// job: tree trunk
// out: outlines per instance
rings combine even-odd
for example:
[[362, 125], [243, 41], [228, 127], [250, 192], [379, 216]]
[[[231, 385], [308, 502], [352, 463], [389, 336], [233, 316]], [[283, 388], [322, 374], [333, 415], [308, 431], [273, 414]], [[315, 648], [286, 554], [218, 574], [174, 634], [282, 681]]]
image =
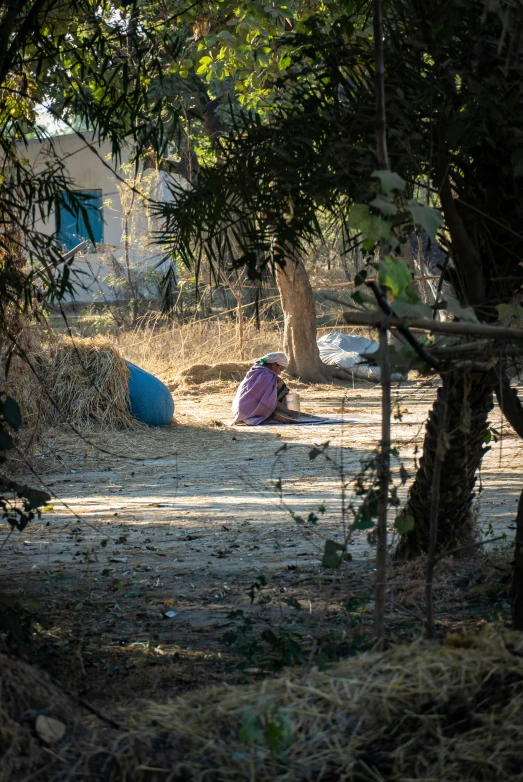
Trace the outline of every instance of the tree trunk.
[[315, 307], [312, 288], [306, 270], [302, 261], [289, 260], [284, 268], [277, 267], [277, 281], [284, 317], [284, 349], [289, 359], [288, 373], [306, 382], [316, 383], [321, 382], [327, 382], [327, 374], [325, 370], [330, 369], [321, 361], [316, 340], [317, 335]]
[[[443, 380], [448, 394], [447, 409], [447, 430], [449, 434], [448, 446], [441, 467], [440, 503], [438, 517], [438, 551], [456, 547], [471, 534], [473, 523], [471, 511], [477, 470], [485, 452], [484, 441], [487, 429], [487, 416], [493, 405], [494, 380], [487, 374], [462, 375], [450, 372]], [[402, 537], [395, 553], [396, 558], [407, 559], [428, 551], [431, 501], [431, 486], [438, 442], [438, 434], [443, 422], [444, 409], [442, 388], [440, 388], [427, 422], [422, 456], [415, 480], [410, 490], [407, 503], [401, 514], [414, 517], [414, 528]]]
[[519, 499], [516, 520], [516, 532], [514, 550], [513, 570], [511, 588], [511, 605], [513, 629], [519, 631], [523, 630], [523, 490]]
[[277, 267], [277, 282], [284, 319], [284, 328], [283, 347], [289, 359], [288, 373], [292, 376], [300, 378], [304, 383], [326, 383], [335, 377], [344, 381], [352, 381], [352, 375], [340, 367], [328, 365], [322, 362], [317, 344], [316, 314], [313, 293], [308, 274], [302, 261], [288, 260], [284, 268]]

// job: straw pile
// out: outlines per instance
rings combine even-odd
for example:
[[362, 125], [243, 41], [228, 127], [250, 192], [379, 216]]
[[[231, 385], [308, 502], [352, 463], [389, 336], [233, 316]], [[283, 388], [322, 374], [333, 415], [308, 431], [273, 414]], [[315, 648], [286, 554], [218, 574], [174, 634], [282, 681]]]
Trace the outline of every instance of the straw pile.
[[239, 780], [316, 780], [387, 781], [426, 780], [452, 782], [514, 782], [523, 778], [523, 659], [523, 636], [511, 633], [503, 638], [448, 637], [445, 646], [414, 645], [366, 655], [343, 662], [326, 672], [275, 679], [244, 687], [215, 687], [177, 698], [166, 705], [146, 703], [129, 718], [130, 731], [98, 760], [104, 763], [104, 780], [138, 782], [162, 780], [221, 782]]
[[[60, 720], [67, 728], [71, 728], [73, 720], [73, 711], [65, 695], [54, 686], [46, 674], [20, 660], [0, 654], [0, 782], [14, 782], [21, 779], [29, 779], [36, 770], [49, 767], [50, 755], [44, 744], [35, 731], [35, 722], [38, 715]], [[63, 761], [58, 766], [63, 768]]]
[[227, 362], [212, 364], [195, 364], [181, 371], [173, 382], [180, 386], [190, 386], [199, 385], [213, 381], [232, 382], [240, 382], [254, 362], [252, 360], [241, 362]]
[[124, 360], [116, 350], [109, 339], [99, 337], [85, 339], [76, 338], [63, 338], [51, 346], [45, 369], [45, 383], [47, 390], [53, 401], [48, 406], [48, 419], [50, 424], [59, 425], [66, 422], [78, 428], [83, 429], [93, 426], [111, 429], [135, 427], [137, 423], [127, 410], [129, 371]]

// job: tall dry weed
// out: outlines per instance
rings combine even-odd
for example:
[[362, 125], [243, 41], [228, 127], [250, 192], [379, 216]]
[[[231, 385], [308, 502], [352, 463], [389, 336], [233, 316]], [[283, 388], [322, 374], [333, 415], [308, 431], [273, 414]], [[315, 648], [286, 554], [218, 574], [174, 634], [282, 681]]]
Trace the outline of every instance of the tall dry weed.
[[[241, 353], [236, 322], [213, 317], [207, 320], [199, 320], [182, 325], [176, 324], [166, 328], [165, 321], [160, 319], [152, 320], [144, 327], [118, 335], [115, 340], [115, 346], [125, 358], [163, 379], [170, 378], [195, 364], [213, 364], [239, 361]], [[244, 323], [244, 347], [246, 361], [254, 360], [268, 352], [281, 349], [284, 329], [276, 322], [261, 322], [258, 327], [255, 320]]]

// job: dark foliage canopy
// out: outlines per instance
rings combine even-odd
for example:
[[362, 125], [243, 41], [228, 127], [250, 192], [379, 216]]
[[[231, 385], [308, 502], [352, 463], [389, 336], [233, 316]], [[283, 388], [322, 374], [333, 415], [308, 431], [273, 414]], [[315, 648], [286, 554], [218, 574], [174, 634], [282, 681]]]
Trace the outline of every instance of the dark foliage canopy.
[[[275, 107], [267, 116], [235, 111], [232, 131], [217, 142], [217, 161], [201, 173], [196, 189], [177, 193], [177, 202], [162, 209], [171, 250], [187, 264], [232, 259], [256, 278], [267, 264], [284, 262], [322, 231], [321, 214], [342, 231], [348, 247], [359, 230], [380, 238], [380, 221], [391, 221], [398, 232], [412, 229], [413, 217], [397, 204], [392, 209], [380, 198], [371, 202], [380, 190], [370, 176], [376, 167], [374, 136], [373, 42], [369, 32], [368, 9], [356, 5], [328, 25], [324, 13], [313, 14], [300, 29], [281, 36], [280, 45], [287, 47], [291, 64], [275, 85]], [[394, 0], [384, 5], [388, 139], [391, 169], [407, 183], [403, 195], [408, 200], [415, 196], [442, 209], [445, 221], [440, 237], [452, 253], [457, 285], [463, 301], [476, 305], [486, 318], [494, 317], [493, 305], [506, 301], [520, 288], [523, 239], [521, 231], [522, 199], [518, 182], [523, 173], [523, 129], [521, 11], [502, 0], [485, 5], [482, 0], [438, 1]], [[354, 205], [371, 203], [367, 213]], [[423, 225], [428, 212], [413, 222]]]

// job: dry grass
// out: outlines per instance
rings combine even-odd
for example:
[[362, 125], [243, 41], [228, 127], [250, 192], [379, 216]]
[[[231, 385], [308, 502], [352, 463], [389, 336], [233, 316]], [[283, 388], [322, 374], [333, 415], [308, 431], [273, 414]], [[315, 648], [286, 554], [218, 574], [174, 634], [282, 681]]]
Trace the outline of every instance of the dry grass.
[[53, 402], [49, 405], [48, 418], [49, 423], [59, 425], [65, 422], [81, 429], [86, 429], [94, 425], [98, 428], [116, 429], [135, 426], [136, 422], [129, 413], [127, 408], [129, 371], [124, 359], [114, 347], [111, 340], [99, 337], [91, 339], [71, 338], [65, 337], [50, 346], [45, 374], [45, 383]]
[[[113, 345], [113, 341], [100, 337], [90, 339], [62, 337], [48, 340], [37, 327], [32, 327], [19, 341], [23, 354], [16, 354], [11, 363], [6, 390], [18, 403], [21, 410], [23, 425], [15, 435], [15, 449], [8, 452], [7, 459], [2, 471], [9, 474], [26, 468], [28, 462], [40, 471], [46, 471], [55, 464], [55, 457], [50, 464], [35, 455], [39, 444], [53, 439], [52, 430], [94, 432], [98, 433], [134, 430], [144, 426], [129, 414], [127, 407], [129, 371], [125, 361]], [[48, 447], [44, 445], [44, 450], [49, 457]]]
[[215, 686], [178, 698], [164, 705], [151, 702], [140, 704], [128, 719], [128, 731], [105, 744], [82, 748], [83, 759], [78, 761], [80, 748], [71, 747], [69, 758], [77, 763], [67, 779], [103, 779], [107, 782], [186, 782], [301, 781], [401, 782], [423, 780], [454, 782], [514, 782], [521, 780], [523, 757], [520, 739], [523, 728], [523, 639], [520, 633], [489, 637], [450, 636], [443, 646], [423, 644], [398, 647], [384, 653], [370, 653], [343, 662], [325, 672], [299, 673], [240, 687]]
[[28, 779], [49, 764], [49, 754], [34, 733], [34, 721], [38, 714], [58, 719], [72, 729], [74, 710], [65, 695], [55, 687], [47, 675], [22, 661], [2, 654], [0, 658], [0, 756], [2, 760], [0, 767], [0, 782], [15, 782], [22, 779]]
[[[220, 320], [215, 317], [208, 320], [201, 320], [182, 325], [173, 324], [170, 328], [165, 328], [165, 321], [153, 320], [148, 327], [117, 336], [116, 346], [125, 358], [164, 380], [170, 380], [184, 370], [194, 365], [208, 365], [223, 364], [242, 361], [237, 325], [233, 322]], [[282, 330], [276, 322], [261, 323], [259, 330], [253, 320], [245, 323], [244, 360], [251, 365], [253, 361], [271, 350], [279, 349], [282, 342]]]
[[252, 366], [253, 360], [241, 362], [229, 362], [213, 364], [195, 364], [180, 371], [171, 382], [181, 387], [199, 386], [214, 381], [218, 381], [222, 383], [234, 382], [238, 383], [242, 380], [248, 370]]
[[[46, 426], [67, 430], [71, 425], [79, 430], [110, 431], [135, 428], [141, 425], [127, 413], [127, 359], [162, 379], [170, 389], [191, 395], [213, 391], [233, 390], [256, 358], [282, 346], [283, 332], [281, 324], [276, 321], [261, 321], [259, 326], [254, 319], [245, 322], [243, 347], [240, 343], [237, 322], [216, 316], [180, 325], [175, 323], [167, 328], [165, 320], [152, 313], [150, 318], [134, 330], [106, 337], [58, 336], [35, 325], [26, 327], [24, 348], [37, 372], [37, 377], [21, 357], [15, 358], [10, 369], [8, 390], [21, 405], [24, 426], [17, 436], [17, 445], [25, 457], [30, 457]], [[9, 461], [18, 462], [19, 458], [13, 452]], [[81, 324], [78, 320], [74, 329], [81, 332]]]
[[[296, 672], [244, 686], [218, 686], [202, 689], [163, 704], [148, 702], [134, 704], [124, 730], [95, 734], [93, 727], [79, 731], [64, 699], [42, 673], [21, 663], [0, 657], [2, 702], [0, 710], [0, 750], [3, 756], [0, 782], [13, 782], [42, 774], [41, 779], [116, 782], [275, 782], [349, 781], [354, 782], [401, 782], [427, 780], [434, 782], [520, 782], [523, 756], [520, 740], [523, 727], [523, 638], [520, 633], [478, 636], [448, 636], [444, 645], [414, 644], [347, 660], [324, 672]], [[65, 721], [68, 731], [60, 745], [53, 745], [51, 753], [31, 735], [25, 715], [41, 709]]]
[[[118, 335], [116, 342], [117, 347], [125, 358], [161, 378], [171, 390], [194, 388], [213, 382], [214, 391], [228, 383], [239, 383], [254, 361], [268, 352], [282, 349], [283, 335], [282, 324], [276, 321], [261, 321], [258, 325], [254, 319], [245, 323], [243, 350], [240, 344], [238, 328], [234, 320], [225, 320], [213, 317], [206, 320], [197, 320], [181, 326], [173, 324], [171, 328], [165, 329], [165, 321], [155, 318], [138, 330]], [[335, 328], [353, 333], [362, 331], [341, 327]]]

